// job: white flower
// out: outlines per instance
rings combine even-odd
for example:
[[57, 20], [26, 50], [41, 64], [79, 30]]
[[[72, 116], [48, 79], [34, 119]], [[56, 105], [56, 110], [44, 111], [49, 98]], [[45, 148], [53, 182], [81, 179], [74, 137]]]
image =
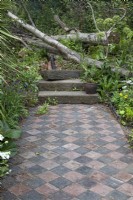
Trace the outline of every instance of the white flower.
[[133, 81], [130, 80], [126, 81], [126, 83], [131, 84], [132, 82]]
[[123, 86], [122, 89], [126, 89], [127, 87], [128, 86]]
[[5, 144], [8, 144], [10, 142], [6, 141], [5, 140]]
[[3, 159], [9, 159], [10, 157], [11, 152], [10, 151], [6, 152], [1, 152], [0, 150], [0, 155], [2, 158]]
[[4, 138], [3, 135], [0, 134], [0, 141], [3, 141]]

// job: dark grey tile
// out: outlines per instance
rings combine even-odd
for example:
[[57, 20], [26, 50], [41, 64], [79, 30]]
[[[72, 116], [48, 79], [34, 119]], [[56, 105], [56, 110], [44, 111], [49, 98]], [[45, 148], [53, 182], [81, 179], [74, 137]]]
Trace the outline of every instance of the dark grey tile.
[[62, 191], [60, 191], [53, 194], [53, 195], [49, 197], [51, 200], [71, 200], [72, 198], [73, 197], [69, 195]]
[[110, 150], [104, 147], [100, 147], [95, 150], [95, 151], [102, 154], [106, 154], [110, 153]]
[[45, 197], [39, 193], [33, 190], [19, 197], [19, 199], [24, 200], [45, 200]]
[[0, 200], [18, 200], [18, 198], [14, 195], [11, 193], [7, 191], [3, 191], [5, 192], [0, 192]]
[[101, 196], [93, 192], [89, 191], [86, 192], [82, 194], [78, 197], [80, 200], [101, 200], [102, 199]]
[[29, 186], [30, 188], [34, 188], [33, 189], [38, 187], [44, 184], [45, 182], [45, 181], [37, 177], [34, 178], [26, 181], [25, 180], [25, 184]]
[[109, 157], [105, 155], [106, 156], [103, 156], [97, 159], [99, 161], [105, 163], [103, 164], [108, 164], [112, 162], [114, 159]]
[[61, 176], [62, 175], [63, 175], [71, 170], [69, 170], [69, 169], [61, 165], [57, 167], [56, 167], [52, 170], [51, 171]]
[[42, 173], [46, 171], [46, 169], [38, 165], [36, 165], [30, 168], [28, 168], [28, 172], [35, 175]]
[[91, 179], [86, 177], [87, 178], [83, 178], [83, 179], [79, 181], [79, 183], [88, 189], [92, 187], [97, 184], [97, 182]]
[[61, 146], [60, 147], [53, 149], [53, 151], [59, 154], [63, 154], [69, 151], [68, 150], [68, 149], [65, 148]]
[[92, 173], [93, 169], [89, 167], [85, 166], [81, 166], [83, 167], [78, 168], [76, 171], [84, 175], [88, 175], [88, 174]]
[[128, 196], [123, 193], [116, 190], [112, 192], [108, 195], [107, 199], [108, 197], [109, 200], [113, 200], [111, 199], [116, 200], [126, 200], [130, 197]]
[[61, 164], [63, 164], [69, 161], [69, 159], [63, 156], [57, 156], [57, 157], [53, 159], [56, 163]]
[[60, 177], [50, 182], [50, 184], [51, 184], [60, 189], [62, 189], [67, 186], [71, 184], [72, 182], [62, 177]]
[[79, 157], [74, 160], [77, 161], [77, 162], [86, 164], [92, 161], [92, 159], [82, 155], [82, 156]]
[[133, 162], [133, 157], [128, 156], [124, 156], [120, 158], [120, 161], [124, 162], [128, 164], [132, 164]]
[[117, 173], [118, 173], [119, 170], [111, 166], [106, 166], [104, 167], [99, 170], [106, 174], [111, 176]]
[[83, 155], [84, 154], [86, 154], [89, 150], [88, 149], [83, 147], [78, 147], [80, 148], [75, 149], [75, 153], [76, 152]]
[[104, 183], [106, 185], [115, 189], [118, 188], [122, 183], [123, 185], [123, 181], [118, 180], [118, 179], [111, 177], [107, 178], [109, 179], [104, 180], [103, 184]]

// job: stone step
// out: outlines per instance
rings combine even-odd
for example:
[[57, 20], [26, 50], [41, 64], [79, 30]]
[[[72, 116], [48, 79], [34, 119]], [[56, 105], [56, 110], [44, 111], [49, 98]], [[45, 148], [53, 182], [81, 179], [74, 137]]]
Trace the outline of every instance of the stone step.
[[40, 72], [43, 79], [46, 80], [61, 80], [74, 79], [72, 78], [76, 79], [79, 78], [82, 72], [81, 70], [43, 70]]
[[67, 91], [40, 91], [38, 95], [39, 101], [40, 103], [44, 103], [49, 97], [52, 101], [52, 99], [56, 99], [59, 104], [94, 104], [99, 102], [99, 98], [98, 94], [89, 94], [89, 95], [87, 94], [83, 91], [69, 91], [71, 92]]
[[71, 79], [67, 80], [63, 80], [55, 81], [50, 81], [40, 80], [38, 83], [39, 92], [40, 91], [71, 91], [84, 90], [84, 83], [79, 79]]

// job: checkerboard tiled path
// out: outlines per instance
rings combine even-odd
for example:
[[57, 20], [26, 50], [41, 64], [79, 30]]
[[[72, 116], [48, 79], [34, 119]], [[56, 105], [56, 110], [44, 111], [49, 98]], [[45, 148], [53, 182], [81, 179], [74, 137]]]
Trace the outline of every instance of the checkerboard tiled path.
[[19, 149], [19, 153], [16, 157], [12, 159], [11, 163], [12, 173], [2, 181], [1, 196], [1, 200], [85, 200], [133, 200], [133, 155], [131, 150], [128, 146], [127, 140], [120, 126], [110, 113], [101, 105], [59, 105], [55, 106], [51, 106], [48, 114], [41, 116], [35, 116], [35, 110], [31, 111], [31, 116], [23, 123], [23, 133], [22, 138], [18, 140]]

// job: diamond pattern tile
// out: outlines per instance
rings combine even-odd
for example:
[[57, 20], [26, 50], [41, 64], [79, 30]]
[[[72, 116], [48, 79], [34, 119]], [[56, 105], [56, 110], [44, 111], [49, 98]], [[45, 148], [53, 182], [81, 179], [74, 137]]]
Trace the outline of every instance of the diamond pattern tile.
[[18, 200], [16, 199], [25, 200], [31, 199], [36, 200], [89, 200], [133, 200], [133, 155], [121, 126], [117, 122], [107, 108], [101, 105], [61, 105], [50, 106], [48, 114], [40, 116], [35, 115], [36, 108], [32, 109], [28, 118], [22, 124], [23, 133], [21, 139], [18, 140], [19, 151], [18, 155], [11, 160], [11, 166], [12, 172], [2, 180], [0, 191], [2, 200]]

